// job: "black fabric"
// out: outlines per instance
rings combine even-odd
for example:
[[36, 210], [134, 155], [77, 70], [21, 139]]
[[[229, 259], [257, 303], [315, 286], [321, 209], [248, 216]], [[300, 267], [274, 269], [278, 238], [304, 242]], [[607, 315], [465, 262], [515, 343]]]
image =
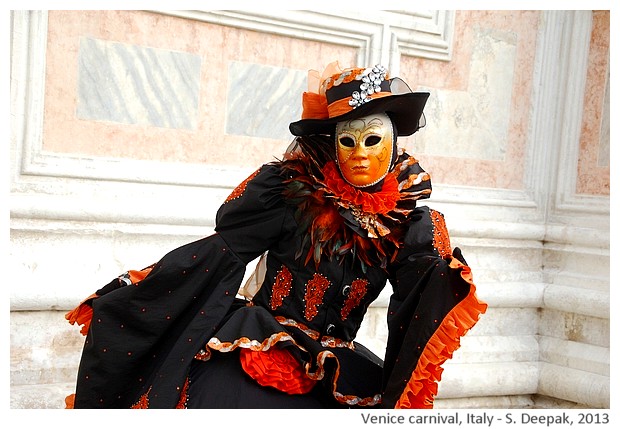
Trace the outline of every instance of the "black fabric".
[[382, 407], [393, 408], [410, 378], [427, 343], [445, 317], [469, 293], [469, 285], [460, 276], [460, 272], [448, 268], [449, 260], [423, 255], [411, 255], [408, 260], [396, 273], [396, 286], [388, 307], [388, 321], [389, 333], [385, 358]]
[[344, 114], [335, 117], [323, 119], [304, 119], [294, 122], [289, 125], [289, 130], [293, 135], [298, 136], [317, 134], [332, 134], [336, 123], [342, 122], [376, 113], [387, 113], [395, 124], [396, 124], [399, 136], [407, 136], [415, 133], [421, 127], [420, 120], [422, 116], [424, 107], [430, 94], [427, 92], [414, 92], [387, 96], [374, 99]]
[[317, 384], [310, 393], [303, 395], [291, 395], [269, 387], [262, 387], [246, 374], [241, 367], [239, 356], [239, 350], [227, 353], [214, 353], [210, 360], [206, 362], [195, 360], [192, 363], [189, 374], [189, 390], [186, 404], [188, 409], [298, 409], [342, 408], [343, 406], [334, 400], [322, 384]]
[[164, 256], [147, 277], [137, 285], [118, 287], [93, 300], [93, 318], [85, 343], [77, 379], [75, 408], [127, 408], [134, 404], [140, 395], [150, 389], [150, 407], [155, 408], [173, 408], [179, 399], [179, 391], [193, 357], [198, 350], [208, 339], [227, 312], [243, 277], [245, 266], [227, 247], [219, 236], [215, 235], [176, 249]]
[[[340, 253], [321, 255], [319, 267], [304, 260], [313, 243], [306, 240], [308, 230], [298, 223], [294, 205], [284, 197], [285, 182], [292, 177], [284, 162], [264, 166], [217, 211], [216, 234], [171, 251], [158, 262], [143, 281], [128, 285], [116, 279], [100, 290], [101, 297], [92, 300], [93, 316], [79, 368], [75, 408], [127, 408], [144, 398], [150, 408], [174, 408], [179, 401], [184, 383], [189, 376], [190, 383], [188, 401], [190, 407], [326, 407], [367, 405], [393, 406], [417, 362], [420, 352], [447, 312], [459, 302], [454, 293], [465, 296], [470, 288], [438, 253], [433, 246], [433, 227], [428, 208], [417, 208], [398, 228], [402, 243], [396, 259], [384, 268], [361, 264], [354, 248]], [[292, 339], [275, 346], [295, 348], [294, 355], [314, 373], [320, 369], [326, 371], [318, 386], [307, 398], [292, 398], [256, 385], [240, 372], [236, 349], [228, 352], [211, 351], [211, 361], [199, 362], [193, 358], [213, 338], [231, 344], [242, 337], [261, 342], [280, 332], [290, 333]], [[389, 277], [393, 289], [388, 320], [389, 333], [385, 361], [354, 341], [369, 306], [381, 293]], [[246, 264], [267, 251], [267, 271], [263, 284], [249, 306], [235, 298], [243, 278]], [[320, 295], [312, 295], [310, 285], [318, 281], [324, 281]], [[287, 291], [276, 280], [284, 272], [290, 275]], [[347, 301], [353, 284], [359, 285], [357, 301]], [[328, 339], [351, 344], [329, 345]], [[273, 299], [277, 288], [281, 299]], [[352, 228], [356, 219], [348, 218]]]

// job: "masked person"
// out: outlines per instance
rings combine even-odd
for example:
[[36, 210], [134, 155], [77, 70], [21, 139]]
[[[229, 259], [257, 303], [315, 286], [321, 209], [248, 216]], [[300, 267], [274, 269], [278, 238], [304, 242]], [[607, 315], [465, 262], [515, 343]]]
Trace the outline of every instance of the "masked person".
[[[453, 251], [442, 213], [415, 204], [431, 195], [430, 177], [412, 156], [397, 148], [397, 137], [414, 134], [420, 127], [428, 92], [412, 92], [402, 80], [390, 77], [383, 67], [341, 69], [333, 62], [322, 75], [312, 70], [309, 75], [311, 89], [303, 95], [303, 118], [289, 125], [295, 138], [283, 160], [265, 164], [238, 186], [218, 209], [214, 235], [175, 249], [147, 269], [127, 272], [93, 294], [65, 317], [81, 325], [86, 338], [77, 378], [76, 393], [67, 398], [67, 408], [327, 408], [352, 407], [432, 408], [443, 364], [459, 346], [461, 337], [474, 325], [487, 306], [477, 299], [470, 271], [457, 247]], [[354, 340], [369, 306], [389, 282], [392, 289], [387, 316], [388, 335], [385, 356], [379, 357]], [[242, 287], [246, 265], [263, 255], [250, 282], [255, 287]]]

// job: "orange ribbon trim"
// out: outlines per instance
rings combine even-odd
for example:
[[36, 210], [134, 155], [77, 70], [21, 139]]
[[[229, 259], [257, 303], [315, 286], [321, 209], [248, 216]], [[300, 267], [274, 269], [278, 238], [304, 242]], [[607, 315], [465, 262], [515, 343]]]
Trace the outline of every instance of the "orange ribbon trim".
[[[348, 113], [354, 109], [349, 103], [351, 97], [344, 98], [336, 101], [328, 105], [325, 96], [316, 93], [308, 92], [304, 92], [302, 96], [302, 119], [326, 119], [336, 117]], [[368, 96], [372, 99], [382, 98], [383, 97], [393, 95], [389, 92], [379, 92]]]
[[[345, 98], [335, 101], [328, 106], [329, 118], [336, 117], [350, 112], [355, 109], [348, 103], [352, 97]], [[380, 92], [369, 95], [369, 99], [375, 99], [384, 97], [392, 95], [392, 92]]]
[[83, 336], [87, 335], [88, 331], [93, 315], [93, 310], [90, 304], [90, 300], [98, 298], [98, 294], [92, 294], [81, 303], [75, 308], [65, 314], [65, 318], [71, 325], [78, 324], [78, 326], [82, 325], [80, 332]]
[[327, 102], [325, 96], [322, 96], [316, 93], [308, 92], [304, 92], [302, 96], [302, 119], [327, 119], [329, 116]]
[[461, 270], [461, 278], [470, 284], [470, 292], [463, 300], [448, 313], [425, 347], [416, 367], [398, 401], [394, 407], [398, 409], [428, 409], [433, 408], [434, 398], [438, 391], [437, 383], [441, 378], [443, 370], [442, 365], [452, 357], [454, 351], [460, 347], [460, 338], [466, 334], [477, 322], [480, 315], [486, 311], [487, 305], [477, 299], [470, 268], [453, 257], [448, 267]]

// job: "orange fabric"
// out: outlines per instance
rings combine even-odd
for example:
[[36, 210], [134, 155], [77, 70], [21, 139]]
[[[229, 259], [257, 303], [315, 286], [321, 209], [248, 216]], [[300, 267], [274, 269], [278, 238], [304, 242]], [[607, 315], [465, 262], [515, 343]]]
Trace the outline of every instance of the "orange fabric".
[[133, 404], [130, 408], [131, 409], [148, 409], [149, 407], [149, 396], [151, 389], [151, 387], [149, 387], [148, 391], [142, 395], [140, 397], [137, 402]]
[[74, 409], [75, 395], [76, 394], [70, 394], [72, 395], [68, 395], [65, 399], [65, 409]]
[[[347, 97], [333, 102], [327, 106], [328, 113], [330, 118], [336, 117], [347, 113], [353, 110], [353, 107], [349, 103], [352, 97]], [[388, 92], [378, 92], [368, 96], [372, 99], [374, 99], [392, 95], [392, 93]]]
[[[304, 92], [302, 96], [302, 119], [326, 119], [331, 118], [345, 114], [353, 110], [353, 107], [349, 103], [352, 97], [349, 97], [337, 100], [328, 105], [326, 96], [311, 92]], [[379, 92], [368, 96], [372, 99], [393, 95], [389, 92]]]
[[141, 281], [149, 274], [153, 267], [154, 266], [151, 266], [139, 271], [135, 270], [130, 270], [129, 269], [128, 274], [133, 285]]
[[318, 309], [323, 303], [324, 296], [331, 283], [325, 276], [319, 273], [314, 273], [313, 278], [308, 281], [306, 287], [306, 291], [304, 297], [305, 306], [304, 315], [307, 321], [312, 321], [318, 314]]
[[471, 269], [453, 257], [449, 265], [450, 269], [460, 269], [462, 278], [470, 285], [470, 293], [448, 313], [427, 344], [410, 379], [394, 408], [401, 408], [408, 409], [433, 408], [433, 401], [438, 389], [437, 383], [441, 378], [443, 370], [441, 366], [446, 360], [451, 358], [454, 351], [460, 347], [460, 338], [477, 323], [479, 316], [486, 311], [488, 305], [478, 300], [475, 293], [476, 289], [472, 279]]
[[310, 392], [316, 383], [316, 381], [308, 378], [302, 364], [295, 359], [290, 352], [281, 348], [273, 347], [266, 350], [260, 351], [256, 351], [245, 348], [240, 349], [240, 359], [243, 370], [262, 386], [269, 386], [290, 394], [304, 394]]
[[324, 181], [325, 185], [333, 195], [356, 206], [360, 207], [363, 212], [375, 214], [386, 214], [396, 208], [397, 203], [401, 197], [398, 186], [396, 171], [392, 171], [385, 177], [381, 191], [371, 193], [363, 191], [345, 182], [340, 175], [334, 162], [330, 161], [325, 166], [322, 171], [324, 175]]
[[[83, 335], [87, 335], [90, 324], [92, 319], [93, 313], [92, 307], [90, 303], [92, 300], [97, 298], [100, 296], [94, 293], [84, 300], [75, 308], [65, 314], [65, 319], [69, 321], [70, 324], [75, 324], [82, 325], [80, 332]], [[142, 270], [133, 270], [127, 271], [132, 284], [136, 284], [143, 280], [150, 272], [154, 266], [150, 266]]]
[[350, 82], [356, 79], [361, 74], [367, 69], [364, 68], [350, 68], [345, 70], [341, 70], [337, 73], [333, 74], [329, 80], [325, 89], [325, 90], [329, 90], [333, 86], [336, 81], [341, 80], [340, 84], [345, 84]]
[[327, 106], [327, 102], [325, 97], [313, 92], [304, 92], [302, 96], [302, 119], [327, 119], [329, 116]]
[[433, 244], [434, 248], [438, 251], [439, 255], [444, 259], [452, 256], [451, 244], [447, 227], [443, 215], [439, 212], [431, 209], [430, 212], [431, 219], [433, 223], [433, 233], [434, 235], [433, 240]]
[[88, 331], [93, 315], [93, 311], [91, 306], [89, 302], [93, 299], [98, 298], [98, 294], [92, 294], [75, 308], [65, 314], [65, 319], [69, 321], [72, 325], [76, 323], [79, 325], [83, 325], [80, 331], [81, 335], [87, 335]]
[[175, 408], [178, 409], [186, 409], [187, 407], [188, 396], [189, 384], [189, 378], [186, 378], [185, 382], [181, 390], [181, 393], [180, 398]]
[[288, 297], [292, 286], [292, 282], [293, 278], [291, 273], [289, 269], [283, 264], [281, 268], [277, 273], [275, 279], [272, 289], [272, 296], [270, 302], [270, 306], [272, 310], [276, 310], [278, 308], [283, 305], [284, 298]]

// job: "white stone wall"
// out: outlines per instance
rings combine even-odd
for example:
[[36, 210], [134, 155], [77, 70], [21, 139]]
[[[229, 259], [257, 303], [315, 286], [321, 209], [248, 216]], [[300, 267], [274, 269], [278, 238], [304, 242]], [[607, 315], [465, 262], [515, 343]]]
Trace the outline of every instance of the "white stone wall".
[[[589, 11], [545, 11], [538, 31], [531, 98], [526, 96], [528, 120], [522, 187], [460, 186], [436, 183], [429, 205], [444, 212], [452, 237], [452, 244], [461, 247], [473, 273], [480, 296], [490, 307], [445, 368], [436, 407], [442, 408], [610, 407], [609, 195], [586, 195], [576, 190], [579, 151], [592, 17]], [[72, 392], [83, 336], [64, 320], [64, 313], [112, 277], [128, 269], [139, 269], [157, 260], [169, 249], [212, 233], [214, 212], [227, 195], [254, 168], [154, 160], [119, 159], [48, 150], [44, 138], [45, 108], [47, 14], [40, 12], [16, 12], [12, 13], [11, 87], [11, 172], [9, 265], [12, 279], [10, 287], [10, 408], [64, 408], [64, 396]], [[354, 28], [335, 35], [334, 31], [343, 21], [311, 13], [273, 16], [236, 14], [182, 13], [183, 18], [283, 33], [292, 38], [307, 37], [356, 47], [360, 60], [384, 61], [397, 71], [405, 55], [450, 62], [455, 14], [441, 11], [416, 21], [390, 16], [389, 26], [372, 21]], [[385, 318], [388, 290], [371, 309], [358, 339], [380, 355], [386, 337]], [[480, 68], [498, 48], [497, 72], [514, 66], [516, 42], [504, 35], [472, 60]], [[501, 117], [489, 125], [489, 132], [508, 128], [505, 105]], [[486, 151], [478, 146], [476, 156], [494, 158], [505, 142]], [[431, 146], [441, 135], [430, 133], [420, 143]], [[459, 97], [458, 93], [437, 89], [437, 97]], [[295, 23], [306, 18], [308, 28], [298, 28]], [[468, 104], [481, 100], [480, 95], [471, 94]], [[449, 129], [444, 134], [459, 136], [459, 129]], [[476, 37], [492, 40], [488, 33], [478, 32]], [[500, 87], [494, 96], [505, 95], [506, 87]]]

